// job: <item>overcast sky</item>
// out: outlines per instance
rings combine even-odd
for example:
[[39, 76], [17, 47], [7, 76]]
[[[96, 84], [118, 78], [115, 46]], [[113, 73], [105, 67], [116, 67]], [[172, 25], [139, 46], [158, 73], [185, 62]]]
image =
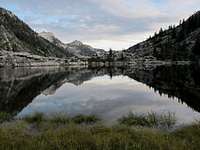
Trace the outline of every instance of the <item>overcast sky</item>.
[[79, 40], [95, 47], [107, 49], [111, 48], [119, 50], [122, 49], [127, 48], [147, 38], [161, 27], [165, 28], [172, 24], [177, 24], [180, 19], [186, 18], [198, 10], [200, 6], [200, 0], [0, 0], [0, 6], [8, 9], [15, 13], [18, 17], [27, 23], [37, 32], [45, 31], [52, 32], [61, 40], [66, 43], [75, 40]]

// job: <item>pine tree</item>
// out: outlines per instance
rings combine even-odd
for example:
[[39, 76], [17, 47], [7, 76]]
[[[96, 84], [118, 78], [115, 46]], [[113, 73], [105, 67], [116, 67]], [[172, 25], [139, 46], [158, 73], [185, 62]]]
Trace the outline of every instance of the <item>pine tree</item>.
[[109, 50], [108, 59], [109, 61], [113, 61], [113, 50], [111, 49]]
[[160, 35], [162, 35], [163, 31], [162, 27], [161, 29], [160, 27], [159, 34]]

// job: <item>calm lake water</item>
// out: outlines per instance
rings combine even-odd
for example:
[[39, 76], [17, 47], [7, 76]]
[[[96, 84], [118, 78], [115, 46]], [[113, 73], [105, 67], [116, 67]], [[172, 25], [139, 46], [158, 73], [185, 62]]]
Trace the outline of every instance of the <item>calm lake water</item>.
[[0, 69], [0, 111], [5, 111], [11, 113], [15, 116], [20, 117], [33, 114], [36, 112], [41, 112], [49, 116], [57, 114], [66, 114], [72, 116], [80, 114], [90, 115], [90, 114], [98, 116], [108, 123], [112, 122], [121, 117], [128, 114], [129, 112], [140, 113], [156, 112], [157, 113], [166, 113], [170, 112], [175, 114], [179, 123], [190, 123], [200, 118], [200, 73], [198, 67], [190, 66], [167, 66], [163, 67], [160, 67], [148, 69], [132, 68], [108, 68], [94, 69], [78, 68], [74, 69], [64, 68], [36, 68]]

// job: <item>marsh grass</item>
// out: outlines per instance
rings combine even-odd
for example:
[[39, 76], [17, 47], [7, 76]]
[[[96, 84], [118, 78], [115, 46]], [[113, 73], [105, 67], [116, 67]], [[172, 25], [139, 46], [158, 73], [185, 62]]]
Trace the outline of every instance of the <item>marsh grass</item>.
[[66, 125], [62, 128], [58, 127], [56, 129], [52, 128], [42, 130], [43, 126], [40, 126], [41, 129], [39, 133], [40, 134], [28, 133], [27, 129], [28, 123], [19, 128], [14, 128], [14, 126], [8, 126], [0, 127], [0, 149], [11, 150], [15, 149], [16, 150], [66, 150], [152, 150], [180, 150], [184, 149], [191, 150], [199, 150], [200, 128], [196, 125], [187, 127], [170, 133], [159, 130], [148, 128], [136, 128], [120, 125], [115, 126], [111, 127], [107, 127], [102, 125], [87, 126], [71, 124]]
[[[119, 124], [112, 126], [106, 126], [101, 124], [95, 123], [98, 119], [94, 116], [84, 116], [80, 115], [71, 118], [66, 116], [59, 116], [52, 118], [44, 118], [44, 116], [40, 114], [36, 114], [30, 117], [19, 120], [8, 122], [1, 124], [0, 129], [0, 149], [5, 150], [185, 150], [199, 150], [200, 144], [200, 123], [198, 122], [192, 125], [173, 131], [169, 132], [166, 130], [162, 130], [151, 127], [159, 124], [163, 124], [168, 126], [173, 124], [171, 121], [171, 114], [159, 116], [159, 120], [157, 115], [150, 113], [142, 116], [145, 121], [141, 123], [141, 116], [135, 115], [130, 115], [131, 121], [126, 119], [125, 123]], [[39, 126], [35, 126], [35, 128], [32, 128], [32, 124], [34, 124], [39, 122]], [[134, 126], [141, 125], [145, 127], [140, 128]], [[128, 125], [124, 124], [128, 122]]]
[[129, 126], [135, 126], [150, 127], [168, 129], [173, 127], [176, 123], [176, 119], [174, 114], [172, 113], [163, 114], [159, 115], [153, 112], [147, 114], [143, 114], [137, 115], [139, 114], [130, 113], [126, 116], [123, 117], [118, 120], [119, 123], [122, 124]]

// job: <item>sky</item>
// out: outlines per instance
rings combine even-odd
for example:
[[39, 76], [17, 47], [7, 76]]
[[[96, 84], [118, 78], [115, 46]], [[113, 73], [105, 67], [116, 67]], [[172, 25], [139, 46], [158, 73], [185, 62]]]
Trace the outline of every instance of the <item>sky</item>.
[[117, 50], [125, 49], [133, 45], [146, 39], [161, 27], [166, 28], [170, 25], [178, 23], [180, 19], [186, 18], [199, 10], [200, 0], [128, 0], [0, 0], [0, 6], [11, 11], [30, 26], [37, 32], [48, 31], [46, 32], [51, 32], [62, 41], [66, 43], [78, 40], [97, 48], [102, 48], [107, 50], [110, 48]]

